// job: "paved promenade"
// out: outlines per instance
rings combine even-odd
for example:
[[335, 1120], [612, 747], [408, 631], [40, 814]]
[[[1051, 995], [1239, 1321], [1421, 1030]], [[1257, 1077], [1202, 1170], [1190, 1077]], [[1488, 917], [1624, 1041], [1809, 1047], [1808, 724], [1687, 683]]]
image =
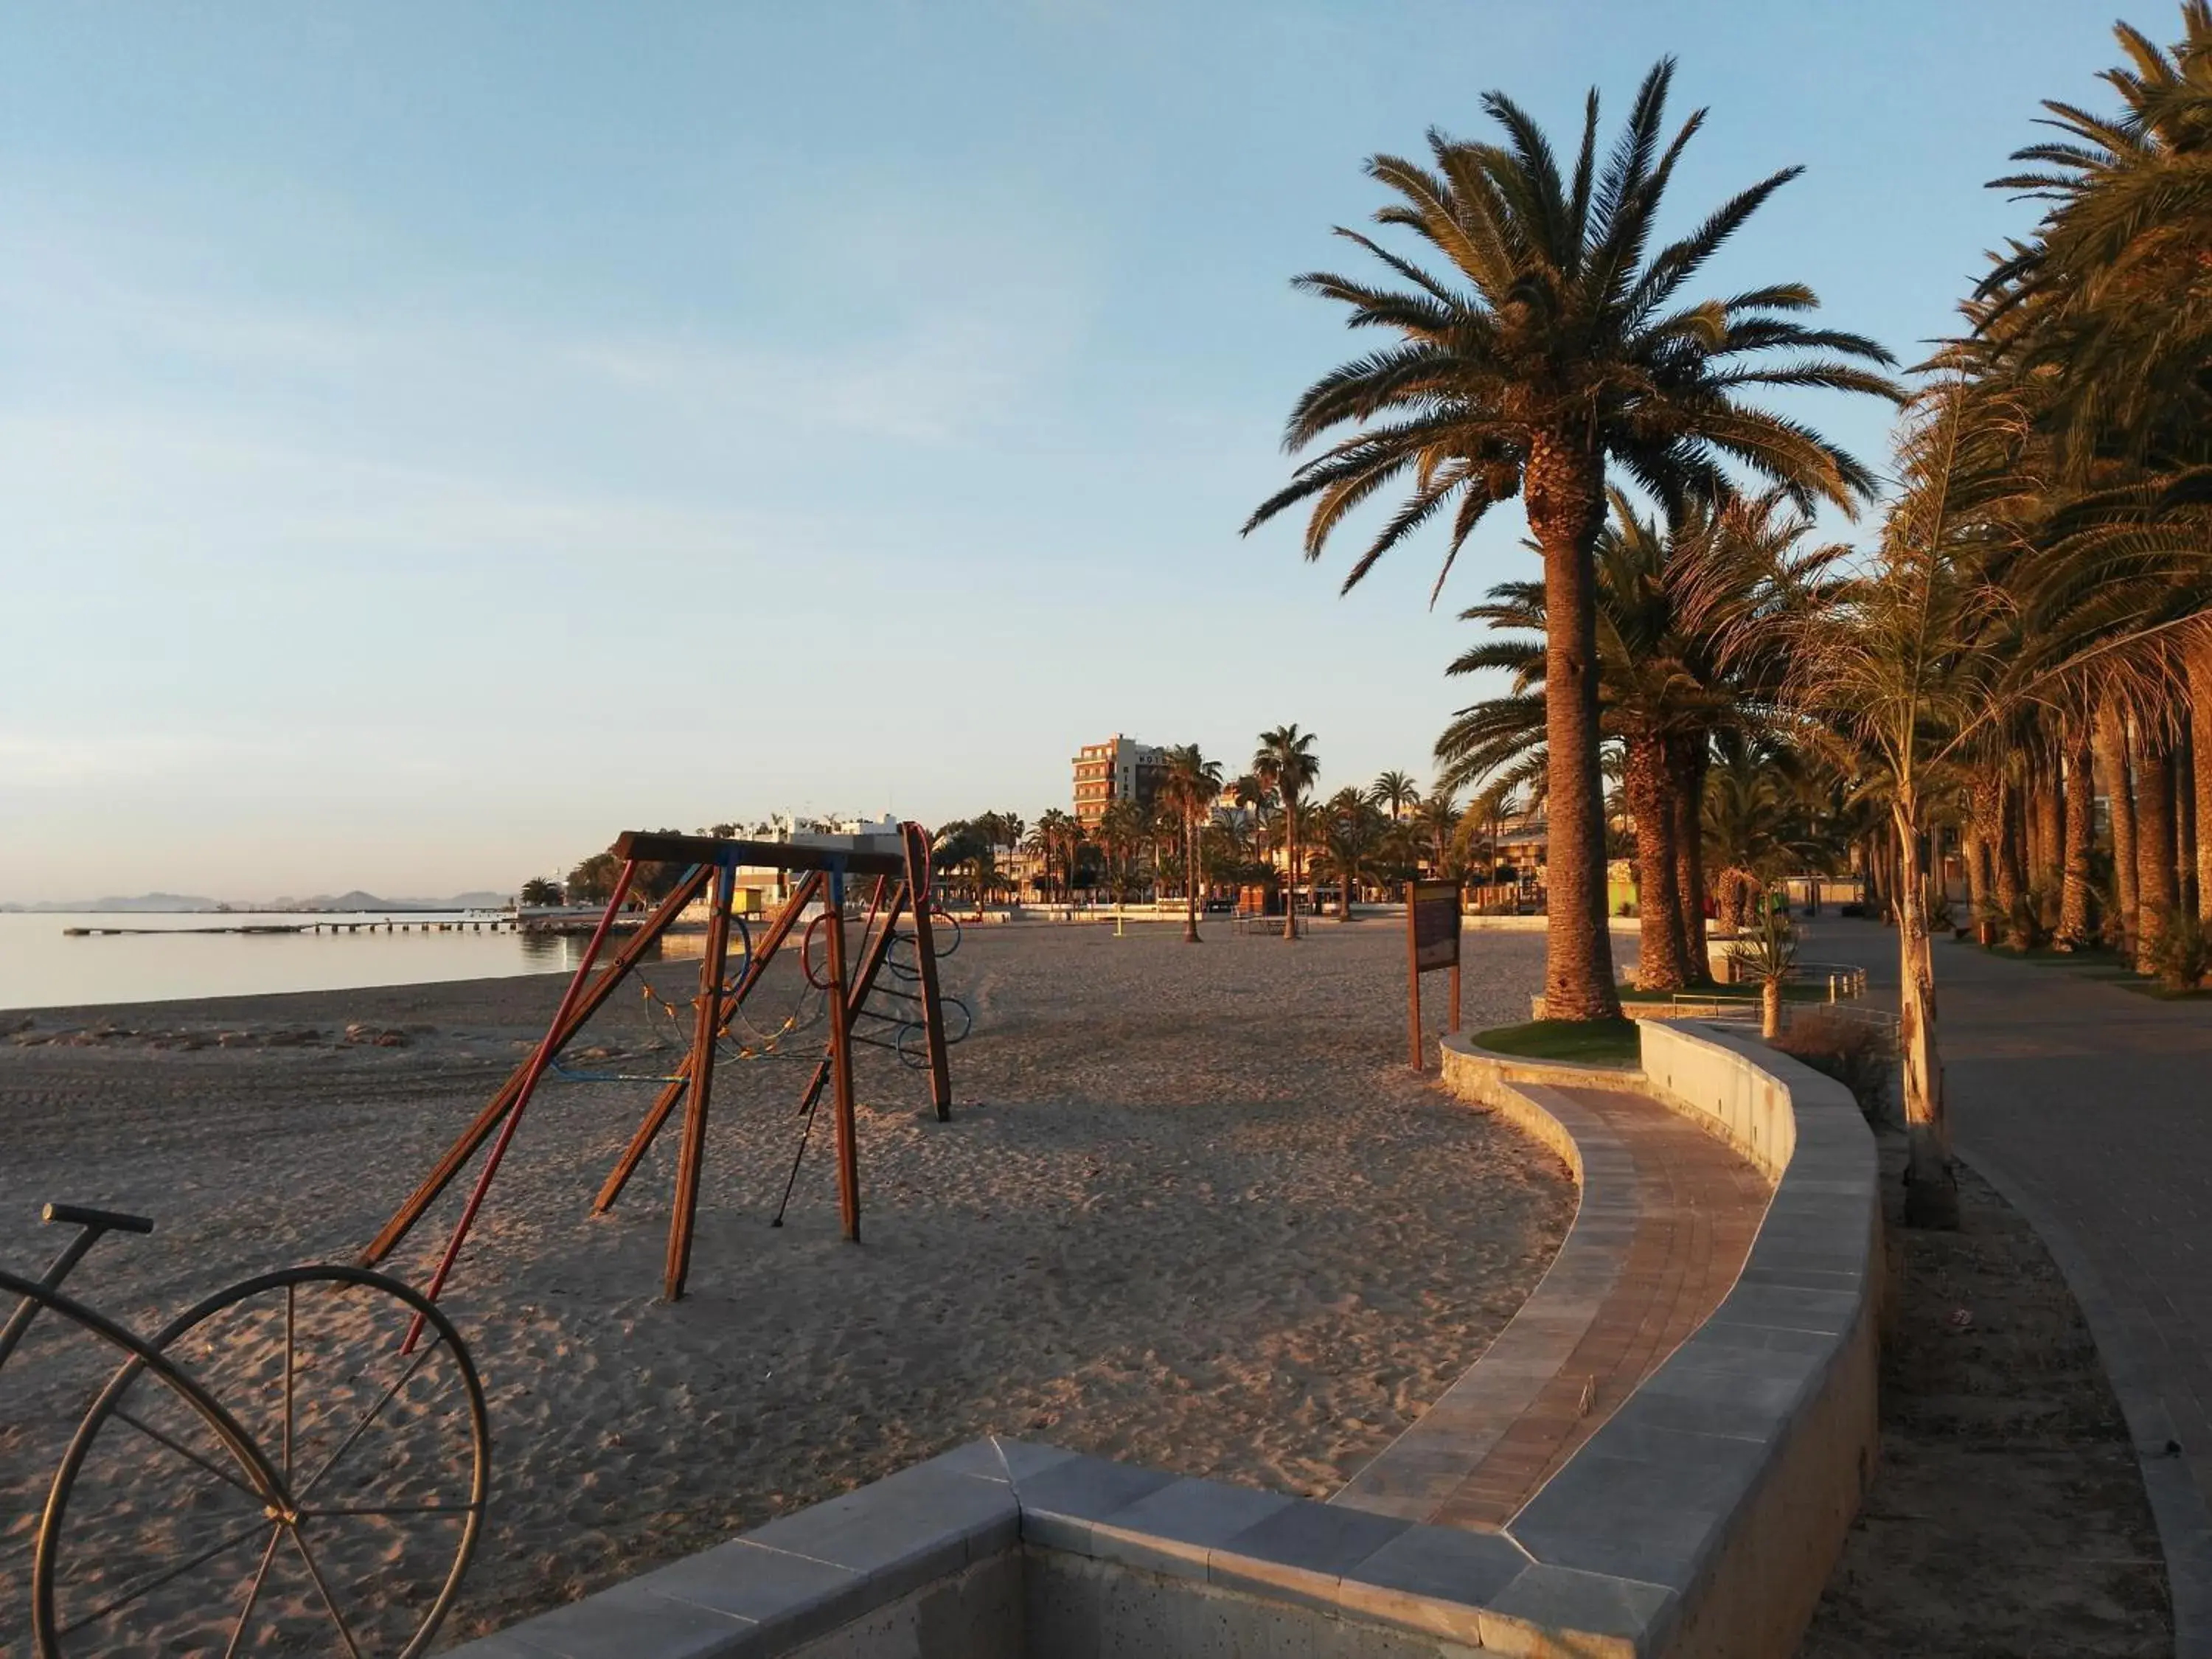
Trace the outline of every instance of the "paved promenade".
[[[2021, 963], [1944, 939], [1936, 946], [1938, 1030], [1958, 1152], [2036, 1224], [2084, 1308], [2136, 1439], [2172, 1579], [2178, 1653], [2212, 1656], [2212, 1000], [2166, 1003], [2058, 966]], [[1806, 956], [1867, 966], [1875, 996], [1893, 1007], [1898, 976], [1895, 935], [1873, 924], [1821, 918], [1810, 924]]]

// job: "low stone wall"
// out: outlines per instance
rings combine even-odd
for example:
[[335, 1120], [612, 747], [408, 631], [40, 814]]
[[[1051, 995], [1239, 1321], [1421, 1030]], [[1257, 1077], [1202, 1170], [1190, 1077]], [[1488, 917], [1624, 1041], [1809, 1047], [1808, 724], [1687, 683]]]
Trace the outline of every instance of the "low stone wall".
[[[1027, 1654], [1225, 1659], [1255, 1653], [1335, 1659], [1449, 1659], [1481, 1653], [1631, 1656], [1707, 1655], [1782, 1659], [1795, 1649], [1872, 1472], [1881, 1212], [1871, 1134], [1843, 1088], [1729, 1030], [1645, 1024], [1643, 1069], [1607, 1075], [1709, 1127], [1777, 1176], [1774, 1199], [1741, 1276], [1712, 1316], [1648, 1378], [1500, 1533], [1465, 1531], [1010, 1442], [981, 1441], [454, 1651], [473, 1659], [679, 1659], [791, 1654], [814, 1659], [1014, 1659]], [[1577, 1145], [1570, 1102], [1554, 1116], [1510, 1074], [1520, 1064], [1447, 1040], [1447, 1078], [1553, 1142], [1588, 1176], [1612, 1168], [1618, 1150]]]
[[1481, 1048], [1462, 1036], [1449, 1035], [1441, 1040], [1439, 1055], [1442, 1080], [1450, 1091], [1495, 1110], [1566, 1160], [1580, 1179], [1579, 1159], [1574, 1134], [1542, 1106], [1520, 1092], [1514, 1085], [1530, 1084], [1559, 1087], [1609, 1087], [1641, 1091], [1644, 1076], [1639, 1066], [1599, 1066], [1532, 1060]]

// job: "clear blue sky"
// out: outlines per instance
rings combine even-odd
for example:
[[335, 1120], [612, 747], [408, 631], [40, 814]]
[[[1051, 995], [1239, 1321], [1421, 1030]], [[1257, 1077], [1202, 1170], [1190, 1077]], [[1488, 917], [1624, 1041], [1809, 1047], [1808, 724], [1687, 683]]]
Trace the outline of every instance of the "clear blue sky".
[[[1073, 749], [1117, 731], [1244, 762], [1261, 726], [1293, 720], [1319, 732], [1325, 789], [1394, 765], [1425, 776], [1433, 735], [1469, 689], [1441, 678], [1465, 630], [1451, 610], [1527, 562], [1517, 514], [1501, 514], [1430, 614], [1431, 550], [1411, 548], [1341, 600], [1342, 561], [1304, 566], [1289, 523], [1240, 541], [1238, 524], [1285, 473], [1278, 437], [1291, 398], [1350, 344], [1331, 308], [1289, 290], [1293, 272], [1352, 257], [1329, 233], [1376, 206], [1362, 158], [1416, 147], [1427, 126], [1480, 132], [1479, 93], [1507, 89], [1566, 142], [1592, 82], [1615, 121], [1653, 58], [1679, 55], [1678, 109], [1712, 108], [1677, 180], [1677, 226], [1778, 166], [1810, 168], [1753, 222], [1709, 281], [1809, 280], [1832, 319], [1914, 355], [2024, 209], [1985, 189], [2047, 95], [2093, 100], [2112, 14], [2083, 0], [1454, 3], [835, 3], [14, 7], [0, 38], [0, 900], [166, 888], [228, 895], [506, 887], [599, 848], [617, 830], [799, 809], [945, 817], [1066, 805]], [[1803, 410], [1878, 461], [1886, 414], [1830, 398]], [[2175, 9], [2162, 0], [2129, 14], [2163, 40]]]

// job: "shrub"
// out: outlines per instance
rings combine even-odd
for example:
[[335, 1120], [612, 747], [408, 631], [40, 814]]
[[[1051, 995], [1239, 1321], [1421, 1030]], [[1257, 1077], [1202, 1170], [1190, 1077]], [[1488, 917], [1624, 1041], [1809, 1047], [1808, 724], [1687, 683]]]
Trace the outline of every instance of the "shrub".
[[1798, 1015], [1782, 1035], [1771, 1040], [1771, 1046], [1844, 1085], [1869, 1122], [1878, 1121], [1885, 1111], [1895, 1069], [1895, 1055], [1887, 1032], [1868, 1022], [1816, 1009]]
[[2163, 910], [2163, 932], [2154, 953], [2152, 964], [2161, 983], [2169, 990], [2185, 991], [2197, 988], [2212, 968], [2212, 943], [2197, 915], [2184, 907]]

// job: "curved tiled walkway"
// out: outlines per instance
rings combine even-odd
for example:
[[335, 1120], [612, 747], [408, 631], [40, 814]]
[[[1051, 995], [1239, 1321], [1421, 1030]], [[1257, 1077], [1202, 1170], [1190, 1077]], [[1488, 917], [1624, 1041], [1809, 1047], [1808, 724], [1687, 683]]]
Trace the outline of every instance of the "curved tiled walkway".
[[1695, 1123], [1646, 1097], [1622, 1090], [1515, 1085], [1572, 1135], [1582, 1163], [1582, 1200], [1574, 1227], [1536, 1293], [1488, 1351], [1425, 1415], [1331, 1501], [1414, 1521], [1480, 1530], [1500, 1528], [1719, 1303], [1740, 1273], [1772, 1192], [1759, 1170]]

